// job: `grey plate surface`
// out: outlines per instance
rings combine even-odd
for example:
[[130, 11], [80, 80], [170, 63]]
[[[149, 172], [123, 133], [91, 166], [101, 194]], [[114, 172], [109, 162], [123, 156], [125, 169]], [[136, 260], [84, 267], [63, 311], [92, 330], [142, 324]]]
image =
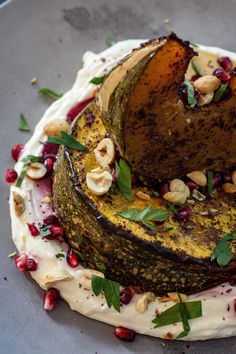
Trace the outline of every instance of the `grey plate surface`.
[[[33, 354], [66, 353], [95, 354], [142, 353], [146, 354], [189, 353], [204, 353], [213, 354], [236, 353], [236, 339], [213, 340], [206, 342], [185, 343], [181, 342], [169, 342], [145, 336], [138, 336], [133, 344], [118, 341], [112, 334], [112, 327], [89, 319], [70, 310], [67, 304], [62, 301], [53, 312], [48, 314], [42, 309], [42, 299], [43, 293], [30, 277], [16, 271], [12, 261], [6, 256], [15, 249], [11, 239], [11, 233], [7, 199], [9, 191], [4, 182], [5, 167], [13, 165], [10, 155], [10, 149], [13, 144], [27, 141], [30, 135], [17, 130], [20, 111], [24, 113], [33, 128], [50, 102], [38, 96], [37, 92], [38, 86], [47, 86], [64, 93], [72, 86], [77, 70], [81, 64], [81, 57], [84, 51], [89, 49], [100, 51], [106, 47], [105, 38], [111, 35], [117, 40], [132, 38], [147, 38], [166, 34], [170, 30], [174, 31], [180, 36], [191, 41], [217, 46], [236, 51], [235, 26], [236, 1], [232, 0], [174, 0], [106, 0], [14, 0], [0, 9], [0, 76], [1, 94], [0, 98], [1, 116], [0, 142], [1, 146], [1, 182], [0, 273], [0, 354]], [[38, 80], [38, 85], [30, 86], [30, 80], [35, 76]], [[166, 18], [170, 20], [169, 24], [163, 23]]]

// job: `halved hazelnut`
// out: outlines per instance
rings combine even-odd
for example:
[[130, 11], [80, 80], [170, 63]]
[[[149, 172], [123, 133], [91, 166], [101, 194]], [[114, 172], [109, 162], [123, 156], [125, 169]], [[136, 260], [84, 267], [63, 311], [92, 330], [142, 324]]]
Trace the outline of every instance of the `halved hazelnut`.
[[151, 292], [146, 292], [139, 296], [136, 302], [135, 307], [136, 311], [140, 313], [142, 313], [146, 311], [149, 303], [153, 301], [155, 298], [155, 294]]
[[174, 179], [170, 182], [169, 187], [170, 185], [170, 191], [164, 194], [163, 197], [165, 199], [171, 203], [176, 203], [183, 204], [187, 201], [186, 200], [190, 195], [190, 191], [188, 187], [182, 180], [178, 179]]
[[43, 128], [43, 131], [45, 135], [50, 136], [59, 136], [61, 135], [61, 131], [65, 131], [66, 132], [69, 130], [70, 126], [68, 122], [64, 120], [60, 119], [54, 119], [46, 124]]
[[86, 175], [86, 181], [88, 189], [94, 194], [97, 195], [103, 195], [107, 193], [110, 188], [112, 184], [112, 177], [111, 173], [105, 170], [102, 170], [104, 171], [98, 173], [94, 172], [88, 172]]
[[41, 163], [37, 162], [30, 164], [28, 170], [27, 168], [26, 174], [30, 179], [37, 180], [42, 178], [46, 175], [47, 171], [46, 167]]
[[13, 203], [16, 216], [19, 216], [24, 212], [25, 208], [25, 202], [23, 197], [18, 193], [14, 191], [13, 192]]
[[193, 86], [201, 93], [203, 94], [207, 94], [216, 90], [220, 86], [221, 82], [216, 76], [212, 75], [206, 75], [199, 78], [193, 82]]
[[115, 146], [113, 142], [110, 138], [103, 138], [94, 150], [95, 157], [97, 162], [102, 166], [110, 165], [114, 160], [115, 156]]
[[209, 104], [212, 100], [214, 96], [214, 92], [209, 92], [208, 94], [204, 95], [200, 95], [199, 100], [198, 98], [197, 104], [199, 107]]
[[236, 185], [231, 183], [224, 183], [222, 186], [224, 192], [227, 193], [231, 194], [236, 193]]
[[207, 185], [207, 178], [205, 174], [201, 171], [193, 171], [189, 173], [188, 172], [187, 177], [200, 186], [204, 186], [203, 187]]

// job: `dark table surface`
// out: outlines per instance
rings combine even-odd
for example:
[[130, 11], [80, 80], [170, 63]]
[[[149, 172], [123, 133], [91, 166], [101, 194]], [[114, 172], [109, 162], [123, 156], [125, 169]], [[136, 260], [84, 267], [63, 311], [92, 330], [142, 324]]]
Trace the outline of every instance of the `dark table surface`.
[[[89, 319], [71, 311], [66, 303], [62, 302], [52, 313], [46, 314], [42, 307], [42, 292], [29, 276], [17, 272], [13, 263], [6, 255], [15, 250], [11, 237], [11, 233], [7, 199], [9, 192], [4, 182], [4, 171], [7, 166], [11, 166], [10, 149], [13, 144], [27, 141], [30, 134], [18, 132], [19, 113], [23, 112], [28, 119], [32, 129], [50, 102], [37, 95], [37, 86], [47, 86], [64, 93], [72, 86], [77, 71], [81, 64], [81, 56], [85, 50], [101, 51], [106, 47], [105, 40], [109, 35], [118, 40], [132, 38], [149, 38], [166, 34], [171, 30], [180, 36], [193, 42], [217, 46], [236, 51], [235, 28], [236, 0], [206, 0], [202, 1], [192, 0], [109, 0], [66, 0], [14, 0], [0, 6], [0, 77], [1, 93], [0, 97], [1, 117], [0, 139], [1, 147], [1, 180], [0, 275], [0, 353], [31, 354], [71, 353], [88, 354], [139, 353], [190, 354], [197, 353], [220, 354], [236, 352], [236, 339], [213, 340], [205, 342], [186, 343], [182, 342], [169, 342], [145, 336], [138, 336], [135, 342], [131, 344], [118, 341], [112, 334], [112, 327]], [[38, 84], [31, 87], [30, 82], [36, 76]], [[165, 24], [165, 19], [169, 19], [169, 23]]]

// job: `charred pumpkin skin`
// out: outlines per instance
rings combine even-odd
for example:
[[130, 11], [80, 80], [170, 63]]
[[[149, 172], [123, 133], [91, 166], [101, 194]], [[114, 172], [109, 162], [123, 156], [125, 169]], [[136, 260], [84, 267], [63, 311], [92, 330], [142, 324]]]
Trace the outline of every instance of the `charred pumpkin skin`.
[[[234, 199], [220, 193], [217, 198], [197, 203], [193, 206], [193, 217], [188, 221], [178, 222], [172, 217], [165, 223], [166, 227], [174, 228], [168, 232], [160, 229], [156, 234], [138, 224], [122, 218], [116, 214], [123, 209], [133, 207], [139, 209], [147, 206], [147, 202], [134, 198], [133, 202], [127, 202], [119, 191], [107, 193], [104, 197], [95, 196], [88, 191], [85, 181], [86, 173], [97, 166], [94, 155], [93, 150], [106, 133], [96, 101], [91, 104], [75, 123], [71, 134], [90, 149], [88, 154], [61, 147], [54, 177], [53, 186], [53, 201], [56, 212], [65, 231], [68, 242], [71, 246], [82, 251], [85, 255], [88, 266], [95, 268], [98, 263], [103, 263], [105, 267], [105, 276], [126, 286], [133, 286], [138, 292], [153, 291], [158, 295], [177, 290], [187, 293], [198, 291], [218, 283], [226, 279], [236, 266], [233, 261], [228, 267], [222, 268], [218, 267], [216, 263], [211, 263], [209, 258], [217, 242], [223, 234], [232, 230], [236, 224], [236, 211], [233, 205]], [[162, 200], [152, 196], [150, 202], [154, 208], [165, 207]], [[94, 114], [95, 120], [91, 127], [86, 126], [86, 114]], [[204, 216], [199, 213], [211, 209], [219, 210], [215, 215]], [[138, 190], [148, 191], [139, 187]]]
[[[231, 97], [218, 103], [212, 103], [204, 107], [186, 108], [180, 98], [179, 91], [190, 61], [194, 54], [193, 50], [186, 44], [173, 35], [166, 39], [160, 42], [155, 51], [145, 63], [143, 70], [137, 70], [135, 82], [129, 72], [124, 82], [120, 82], [121, 90], [119, 84], [111, 96], [110, 105], [114, 109], [110, 109], [111, 115], [103, 113], [104, 124], [122, 149], [123, 155], [145, 184], [151, 186], [155, 185], [159, 179], [165, 180], [175, 178], [180, 178], [190, 171], [196, 170], [207, 169], [221, 172], [236, 165], [236, 78], [231, 79]], [[113, 112], [118, 110], [122, 106], [120, 124], [113, 124]], [[122, 91], [126, 98], [121, 100]], [[119, 67], [113, 70], [118, 71]]]

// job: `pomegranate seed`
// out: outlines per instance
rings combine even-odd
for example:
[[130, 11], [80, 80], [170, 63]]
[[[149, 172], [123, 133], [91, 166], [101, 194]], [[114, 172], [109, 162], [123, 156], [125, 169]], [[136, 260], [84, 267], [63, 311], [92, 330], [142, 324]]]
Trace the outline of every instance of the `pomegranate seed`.
[[28, 224], [27, 222], [28, 228], [32, 236], [34, 236], [34, 237], [39, 235], [40, 233], [37, 227], [33, 224]]
[[18, 161], [21, 154], [23, 150], [24, 146], [23, 144], [17, 144], [13, 146], [11, 152], [12, 158], [16, 161]]
[[121, 157], [121, 153], [119, 148], [116, 144], [115, 146], [115, 160], [117, 160], [118, 161]]
[[226, 183], [231, 183], [232, 181], [232, 173], [228, 172], [224, 174], [223, 177], [223, 181]]
[[91, 97], [86, 99], [82, 101], [81, 101], [78, 103], [73, 107], [70, 110], [67, 114], [67, 119], [71, 124], [74, 120], [83, 109], [95, 98], [93, 97]]
[[116, 337], [124, 341], [131, 342], [134, 340], [136, 334], [135, 331], [128, 329], [124, 327], [121, 326], [114, 329], [114, 333]]
[[217, 61], [218, 61], [219, 64], [224, 70], [229, 71], [232, 67], [233, 64], [232, 63], [231, 59], [228, 57], [219, 57]]
[[45, 143], [42, 151], [42, 156], [45, 158], [50, 154], [56, 155], [58, 151], [59, 147], [59, 145], [54, 143]]
[[113, 169], [111, 175], [112, 173], [112, 184], [115, 184], [117, 180], [116, 177], [116, 171], [117, 170]]
[[131, 174], [131, 180], [132, 186], [134, 186], [138, 184], [138, 178], [135, 174]]
[[221, 177], [217, 175], [216, 174], [213, 178], [213, 186], [216, 187], [220, 184], [221, 180]]
[[25, 264], [26, 270], [29, 271], [36, 271], [37, 269], [37, 264], [35, 260], [31, 258], [27, 258]]
[[5, 181], [8, 183], [13, 183], [17, 180], [18, 176], [17, 172], [13, 169], [12, 168], [8, 168], [6, 171], [5, 177]]
[[195, 189], [198, 190], [199, 188], [199, 184], [198, 186], [195, 182], [191, 181], [189, 181], [185, 184], [188, 186], [191, 192], [192, 191]]
[[130, 302], [133, 296], [133, 290], [131, 288], [127, 287], [127, 288], [122, 289], [120, 293], [120, 301], [121, 303], [126, 305], [127, 304]]
[[44, 224], [49, 225], [58, 225], [58, 218], [54, 215], [52, 214], [48, 216], [48, 217], [43, 220]]
[[66, 258], [67, 260], [68, 265], [69, 265], [73, 268], [77, 267], [79, 264], [79, 257], [77, 253], [72, 250], [72, 248], [69, 248], [67, 252]]
[[60, 298], [60, 294], [58, 290], [54, 288], [50, 288], [45, 292], [44, 297], [44, 304], [43, 306], [46, 311], [50, 311], [53, 310], [59, 299]]
[[200, 76], [196, 74], [191, 77], [191, 81], [193, 82], [199, 78]]
[[24, 254], [22, 254], [15, 257], [15, 263], [18, 270], [23, 271], [27, 271], [26, 264], [26, 262], [28, 257]]
[[169, 183], [163, 183], [160, 188], [160, 195], [162, 196], [169, 192], [170, 191], [169, 187]]
[[219, 79], [220, 79], [222, 83], [226, 83], [230, 82], [231, 78], [231, 75], [224, 70], [225, 69], [220, 68], [216, 68], [213, 72], [213, 76], [214, 75]]
[[51, 175], [52, 175], [53, 171], [54, 163], [55, 160], [50, 157], [47, 157], [44, 161], [44, 166], [46, 167], [47, 171], [48, 174]]
[[185, 220], [189, 218], [192, 214], [192, 212], [190, 208], [186, 207], [182, 207], [182, 208], [178, 210], [178, 214], [175, 214], [175, 218], [178, 220]]
[[234, 299], [234, 310], [236, 313], [236, 299]]
[[236, 274], [234, 274], [230, 276], [229, 281], [229, 282], [231, 286], [236, 285]]
[[58, 226], [53, 225], [49, 227], [50, 234], [47, 238], [51, 240], [54, 239], [58, 239], [62, 237], [63, 235], [63, 229], [59, 226]]

